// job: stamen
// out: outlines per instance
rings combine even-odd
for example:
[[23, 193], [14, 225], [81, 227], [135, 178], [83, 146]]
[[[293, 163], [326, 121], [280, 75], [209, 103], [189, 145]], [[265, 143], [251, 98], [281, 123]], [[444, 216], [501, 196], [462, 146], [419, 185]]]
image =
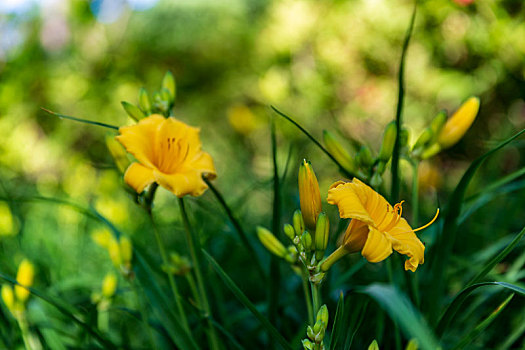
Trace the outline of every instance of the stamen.
[[438, 216], [440, 211], [439, 208], [438, 208], [434, 217], [431, 221], [424, 225], [418, 228], [413, 230], [413, 232], [419, 231], [424, 229], [428, 227], [433, 223], [435, 222]]

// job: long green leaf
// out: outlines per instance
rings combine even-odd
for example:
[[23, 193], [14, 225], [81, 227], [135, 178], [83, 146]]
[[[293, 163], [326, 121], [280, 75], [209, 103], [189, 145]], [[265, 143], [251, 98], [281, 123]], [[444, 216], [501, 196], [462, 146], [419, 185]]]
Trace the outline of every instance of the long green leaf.
[[344, 296], [341, 291], [334, 318], [331, 335], [330, 342], [329, 350], [335, 350], [340, 337], [343, 333], [344, 309]]
[[[53, 306], [59, 311], [67, 317], [80, 326], [85, 330], [92, 336], [106, 349], [114, 349], [118, 347], [108, 339], [103, 336], [99, 331], [83, 321], [75, 315], [82, 314], [77, 310], [72, 305], [63, 303], [57, 298], [52, 297], [44, 293], [33, 288], [22, 286], [22, 287], [26, 289], [33, 295], [41, 299], [49, 304]], [[13, 285], [21, 286], [16, 280], [0, 272], [0, 279], [1, 279]]]
[[400, 141], [400, 136], [402, 128], [403, 116], [403, 109], [405, 84], [404, 79], [405, 64], [408, 48], [413, 31], [417, 8], [417, 0], [414, 0], [414, 6], [409, 25], [403, 43], [398, 74], [398, 96], [396, 112], [396, 126], [397, 136], [395, 140], [394, 149], [392, 156], [391, 166], [392, 180], [391, 202], [398, 202], [400, 185], [399, 172], [399, 163], [401, 146]]
[[503, 310], [515, 295], [513, 292], [509, 297], [506, 298], [504, 302], [497, 307], [491, 314], [465, 336], [452, 350], [460, 349], [464, 349], [467, 344], [468, 344], [483, 332], [495, 319]]
[[65, 119], [71, 120], [87, 124], [99, 126], [110, 129], [117, 130], [119, 129], [119, 127], [112, 125], [100, 122], [92, 121], [80, 118], [65, 115], [54, 112], [49, 110], [42, 107], [41, 109], [46, 112], [54, 116], [56, 116], [60, 118]]
[[356, 177], [356, 174], [351, 173], [344, 168], [327, 149], [323, 147], [321, 143], [316, 139], [305, 129], [293, 119], [277, 109], [276, 107], [272, 106], [271, 107], [276, 113], [290, 122], [298, 128], [302, 132], [324, 153], [337, 165], [342, 173], [349, 178]]
[[[272, 225], [273, 234], [279, 239], [281, 238], [281, 202], [279, 174], [277, 159], [277, 147], [276, 132], [275, 119], [271, 117], [271, 144], [273, 173], [273, 202]], [[270, 261], [270, 275], [271, 277], [268, 284], [269, 288], [268, 297], [268, 315], [269, 321], [273, 324], [277, 324], [277, 312], [279, 301], [280, 283], [281, 279], [280, 264], [279, 258], [272, 254]]]
[[248, 298], [240, 289], [235, 283], [226, 273], [215, 260], [207, 251], [203, 250], [203, 254], [209, 261], [216, 272], [230, 290], [241, 303], [258, 319], [261, 324], [268, 332], [270, 336], [286, 350], [291, 350], [292, 348], [288, 343], [272, 324], [259, 312], [253, 304]]
[[249, 240], [247, 235], [240, 223], [235, 216], [233, 212], [226, 202], [223, 196], [217, 188], [207, 178], [203, 177], [203, 179], [210, 189], [216, 198], [219, 203], [223, 208], [231, 222], [238, 234], [240, 239], [244, 246], [249, 252], [255, 262], [255, 265], [260, 276], [265, 282], [267, 278], [265, 273], [257, 256], [255, 249], [252, 244]]
[[502, 251], [496, 256], [487, 262], [479, 272], [476, 276], [475, 276], [468, 282], [467, 286], [473, 285], [478, 282], [500, 262], [511, 252], [525, 234], [525, 226], [516, 236], [510, 244]]
[[525, 129], [523, 129], [473, 161], [464, 174], [450, 197], [448, 207], [445, 215], [442, 233], [439, 237], [431, 255], [432, 277], [433, 283], [429, 298], [431, 300], [429, 313], [431, 319], [436, 319], [441, 303], [441, 297], [443, 292], [444, 268], [448, 264], [448, 260], [454, 244], [458, 223], [458, 218], [460, 214], [466, 190], [476, 172], [487, 158], [508, 144], [524, 133]]
[[441, 337], [451, 321], [454, 317], [463, 303], [470, 294], [475, 290], [480, 287], [493, 285], [502, 287], [510, 290], [521, 295], [525, 296], [525, 289], [505, 282], [482, 282], [470, 286], [462, 290], [453, 300], [449, 305], [439, 320], [438, 324], [436, 328], [436, 336]]
[[389, 315], [392, 319], [401, 329], [407, 338], [416, 338], [421, 348], [425, 350], [434, 350], [438, 348], [439, 344], [430, 328], [420, 314], [413, 306], [405, 295], [390, 285], [378, 284], [376, 283], [358, 290], [360, 292], [368, 295], [375, 299], [379, 304]]

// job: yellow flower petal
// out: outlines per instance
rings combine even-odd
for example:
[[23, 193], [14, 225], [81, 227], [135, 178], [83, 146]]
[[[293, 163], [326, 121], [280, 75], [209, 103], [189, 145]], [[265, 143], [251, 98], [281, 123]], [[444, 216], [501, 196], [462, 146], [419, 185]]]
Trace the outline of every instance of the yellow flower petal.
[[339, 241], [339, 245], [344, 245], [346, 250], [350, 253], [358, 252], [362, 250], [368, 237], [369, 228], [367, 224], [353, 218], [349, 224], [345, 233], [341, 237]]
[[130, 153], [142, 164], [151, 168], [155, 167], [153, 164], [155, 152], [155, 139], [158, 127], [165, 121], [165, 118], [156, 114], [140, 120], [137, 124], [119, 128], [119, 134], [116, 138], [126, 149]]
[[341, 219], [342, 218], [349, 218], [356, 219], [369, 224], [373, 224], [373, 221], [369, 214], [364, 207], [358, 195], [356, 194], [354, 186], [352, 183], [342, 183], [332, 188], [328, 192], [327, 202], [330, 204], [334, 204], [338, 206]]
[[153, 174], [153, 170], [146, 167], [138, 163], [132, 163], [125, 172], [124, 177], [125, 182], [134, 189], [137, 193], [141, 193], [145, 188], [147, 186], [154, 182], [155, 178]]
[[202, 180], [201, 173], [193, 170], [186, 173], [166, 174], [158, 171], [154, 171], [155, 181], [160, 185], [173, 193], [180, 198], [186, 195], [198, 196], [202, 194], [208, 187], [204, 181]]
[[385, 234], [372, 227], [369, 227], [368, 237], [364, 246], [361, 252], [364, 257], [370, 262], [374, 263], [379, 262], [387, 258], [392, 252], [392, 243]]

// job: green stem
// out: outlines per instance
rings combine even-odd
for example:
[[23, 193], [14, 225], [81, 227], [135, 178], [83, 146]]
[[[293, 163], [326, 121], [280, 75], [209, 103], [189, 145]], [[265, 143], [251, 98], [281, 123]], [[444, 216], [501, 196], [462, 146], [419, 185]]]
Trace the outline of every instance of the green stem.
[[344, 247], [342, 244], [338, 249], [337, 249], [320, 264], [320, 270], [324, 272], [328, 271], [333, 264], [344, 256], [348, 254], [348, 252]]
[[[191, 335], [191, 332], [188, 323], [185, 311], [182, 304], [180, 295], [174, 278], [172, 274], [167, 270], [166, 273], [168, 277], [170, 286], [175, 300], [180, 319], [181, 319], [182, 326], [187, 333]], [[159, 250], [162, 260], [164, 266], [168, 266], [169, 264], [163, 243], [156, 225], [155, 224], [151, 211], [148, 211], [153, 228], [154, 233]]]
[[199, 243], [191, 227], [185, 207], [183, 198], [178, 198], [179, 202], [180, 213], [182, 218], [185, 230], [187, 242], [193, 263], [195, 274], [197, 278], [197, 285], [199, 292], [201, 304], [201, 308], [204, 310], [208, 325], [208, 336], [211, 349], [219, 349], [219, 345], [217, 335], [211, 319], [211, 314], [202, 274], [200, 267], [196, 245]]
[[23, 315], [19, 317], [17, 317], [18, 324], [21, 331], [22, 338], [24, 343], [25, 349], [30, 350], [34, 350], [33, 344], [30, 338], [30, 335], [27, 322], [24, 316]]
[[308, 315], [308, 317], [309, 323], [313, 325], [315, 320], [314, 317], [312, 305], [311, 300], [310, 290], [308, 284], [308, 274], [303, 267], [302, 272], [302, 280], [303, 290], [305, 295], [305, 299]]
[[197, 289], [195, 280], [193, 276], [190, 272], [189, 272], [185, 274], [185, 276], [186, 278], [191, 291], [200, 309], [202, 309], [202, 302], [200, 296], [200, 295]]
[[[320, 295], [319, 291], [320, 285], [315, 283], [310, 283], [311, 285], [312, 297], [313, 311], [314, 315], [317, 315], [321, 305]], [[312, 321], [312, 327], [314, 323]]]
[[[419, 164], [420, 164], [419, 160], [413, 160], [412, 163], [412, 172], [413, 170], [412, 179], [412, 227], [417, 227], [419, 218], [419, 179], [418, 174]], [[420, 305], [420, 299], [418, 285], [417, 275], [406, 271], [405, 272], [408, 276], [408, 280], [410, 285], [409, 287], [411, 291], [413, 302], [418, 309]]]

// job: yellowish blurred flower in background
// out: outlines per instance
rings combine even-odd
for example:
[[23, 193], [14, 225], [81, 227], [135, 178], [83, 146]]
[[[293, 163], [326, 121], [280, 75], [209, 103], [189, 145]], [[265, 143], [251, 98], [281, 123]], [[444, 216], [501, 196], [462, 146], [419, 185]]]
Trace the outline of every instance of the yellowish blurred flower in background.
[[352, 182], [337, 182], [332, 185], [328, 193], [328, 203], [338, 205], [340, 217], [352, 219], [345, 232], [340, 239], [340, 247], [322, 264], [322, 269], [326, 271], [333, 263], [345, 254], [361, 251], [362, 255], [370, 262], [379, 262], [387, 258], [394, 250], [409, 257], [405, 264], [405, 269], [415, 272], [419, 264], [423, 264], [425, 247], [414, 232], [427, 227], [437, 218], [437, 214], [431, 222], [424, 226], [413, 230], [402, 216], [402, 202], [392, 207], [384, 197], [359, 180], [354, 178]]
[[447, 120], [438, 137], [437, 141], [442, 150], [450, 147], [457, 143], [464, 135], [473, 123], [478, 113], [480, 105], [480, 100], [476, 97], [471, 97], [461, 105], [459, 109]]
[[215, 178], [216, 173], [212, 158], [209, 154], [201, 150], [201, 142], [199, 136], [199, 129], [190, 126], [172, 117], [165, 118], [157, 113], [140, 120], [136, 125], [119, 128], [120, 135], [115, 138], [138, 160], [128, 167], [124, 176], [126, 183], [140, 193], [149, 185], [155, 182], [173, 193], [178, 197], [182, 197], [186, 195], [199, 196], [208, 188], [202, 177], [203, 175], [211, 179]]
[[[34, 277], [34, 273], [35, 271], [34, 266], [29, 260], [25, 259], [20, 263], [18, 270], [16, 279], [19, 284], [26, 287], [31, 287], [33, 283]], [[18, 300], [23, 303], [26, 301], [30, 294], [30, 292], [25, 288], [17, 285], [15, 288], [15, 294]]]

